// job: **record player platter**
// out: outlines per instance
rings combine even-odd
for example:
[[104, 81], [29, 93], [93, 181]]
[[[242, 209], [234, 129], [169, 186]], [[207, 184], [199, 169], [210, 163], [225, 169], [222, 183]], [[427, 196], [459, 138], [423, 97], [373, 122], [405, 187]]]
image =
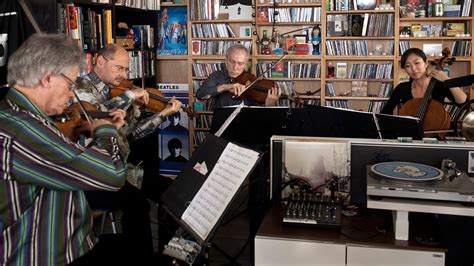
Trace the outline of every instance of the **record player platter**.
[[439, 180], [443, 178], [444, 174], [440, 169], [430, 166], [422, 164], [409, 162], [383, 162], [371, 166], [370, 171], [376, 176], [383, 178], [387, 178], [396, 180], [401, 181], [418, 182], [427, 181], [434, 181]]
[[367, 196], [374, 196], [435, 200], [463, 202], [474, 202], [474, 182], [464, 173], [454, 179], [446, 178], [444, 172], [437, 168], [423, 164], [408, 162], [385, 162], [367, 166]]

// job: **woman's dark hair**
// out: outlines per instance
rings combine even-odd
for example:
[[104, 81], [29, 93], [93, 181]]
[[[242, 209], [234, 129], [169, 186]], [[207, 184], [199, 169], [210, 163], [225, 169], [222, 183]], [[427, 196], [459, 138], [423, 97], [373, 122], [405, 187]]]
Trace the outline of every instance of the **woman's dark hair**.
[[403, 69], [409, 56], [413, 54], [418, 56], [422, 58], [425, 62], [427, 61], [427, 57], [423, 51], [421, 49], [417, 48], [410, 48], [405, 51], [401, 57], [401, 66]]

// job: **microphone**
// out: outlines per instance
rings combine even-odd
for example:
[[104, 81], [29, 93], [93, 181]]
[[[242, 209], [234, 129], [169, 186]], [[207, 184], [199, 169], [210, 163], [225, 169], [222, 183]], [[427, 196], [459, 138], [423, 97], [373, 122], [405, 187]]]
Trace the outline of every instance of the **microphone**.
[[447, 80], [443, 83], [444, 88], [462, 87], [467, 86], [471, 86], [474, 82], [474, 75], [471, 74], [471, 75], [464, 76]]

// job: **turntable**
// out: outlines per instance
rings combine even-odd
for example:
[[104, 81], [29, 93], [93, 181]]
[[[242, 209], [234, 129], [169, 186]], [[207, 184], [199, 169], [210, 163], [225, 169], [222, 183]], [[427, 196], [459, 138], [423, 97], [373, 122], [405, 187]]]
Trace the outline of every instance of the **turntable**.
[[453, 178], [443, 171], [437, 168], [427, 165], [409, 162], [383, 162], [367, 167], [367, 196], [389, 197], [447, 201], [462, 202], [474, 202], [474, 184], [465, 173], [461, 173]]
[[387, 162], [375, 164], [367, 167], [367, 208], [378, 209], [392, 210], [393, 219], [395, 231], [395, 239], [400, 240], [409, 240], [409, 212], [418, 212], [457, 215], [470, 216], [474, 216], [474, 208], [471, 207], [474, 200], [474, 184], [467, 175], [454, 168], [455, 164], [452, 160], [444, 159], [442, 165], [442, 170], [434, 167], [422, 164], [409, 162]]

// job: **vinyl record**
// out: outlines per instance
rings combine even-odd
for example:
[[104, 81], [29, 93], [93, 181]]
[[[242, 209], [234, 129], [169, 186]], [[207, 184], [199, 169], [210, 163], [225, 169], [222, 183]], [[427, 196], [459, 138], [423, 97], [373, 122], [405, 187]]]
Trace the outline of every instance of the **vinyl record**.
[[445, 175], [440, 169], [430, 166], [422, 164], [407, 162], [383, 162], [371, 166], [371, 172], [380, 177], [413, 182], [422, 181], [432, 181], [441, 179]]

